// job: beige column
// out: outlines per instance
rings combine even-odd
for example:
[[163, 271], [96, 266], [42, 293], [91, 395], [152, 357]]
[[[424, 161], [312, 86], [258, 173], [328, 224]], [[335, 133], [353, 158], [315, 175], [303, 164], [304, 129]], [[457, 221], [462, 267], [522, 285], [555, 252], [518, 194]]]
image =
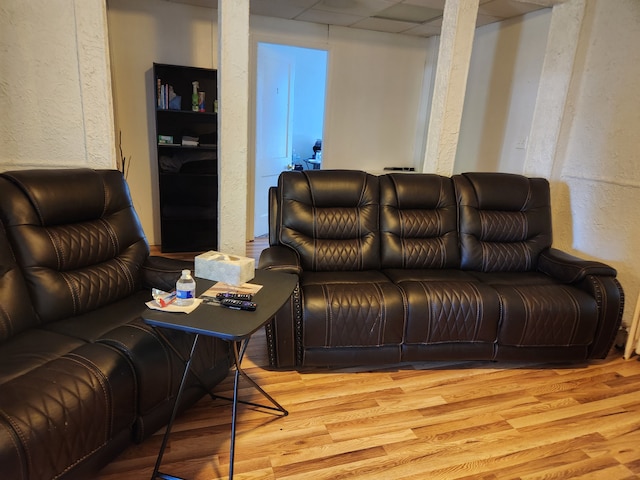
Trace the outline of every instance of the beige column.
[[249, 0], [218, 0], [218, 43], [219, 47], [218, 86], [219, 110], [218, 121], [219, 222], [219, 251], [237, 255], [245, 255], [247, 200], [247, 191], [249, 80], [248, 72], [249, 58]]
[[468, 74], [476, 23], [479, 0], [447, 0], [445, 5], [432, 102], [423, 167], [423, 172], [449, 175], [453, 173]]
[[524, 167], [524, 175], [552, 178], [556, 152], [570, 84], [573, 72], [576, 52], [583, 20], [586, 0], [571, 0], [553, 7], [546, 48], [537, 97], [529, 138]]

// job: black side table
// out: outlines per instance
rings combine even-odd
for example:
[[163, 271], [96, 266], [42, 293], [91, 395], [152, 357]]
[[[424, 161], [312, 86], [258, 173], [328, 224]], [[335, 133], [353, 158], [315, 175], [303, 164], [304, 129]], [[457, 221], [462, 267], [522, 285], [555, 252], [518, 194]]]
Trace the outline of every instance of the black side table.
[[[188, 359], [184, 359], [185, 368], [172, 413], [166, 429], [151, 479], [180, 480], [179, 478], [159, 471], [167, 441], [178, 409], [181, 396], [183, 391], [200, 335], [213, 336], [229, 342], [232, 348], [235, 371], [233, 398], [229, 399], [232, 403], [232, 419], [230, 451], [229, 479], [233, 479], [237, 409], [237, 403], [243, 403], [279, 412], [285, 417], [289, 413], [242, 370], [241, 363], [252, 334], [267, 323], [285, 303], [297, 285], [298, 276], [279, 272], [256, 270], [255, 278], [249, 282], [262, 285], [260, 291], [253, 297], [258, 306], [254, 312], [234, 310], [219, 306], [203, 304], [189, 314], [165, 312], [150, 309], [144, 313], [143, 320], [151, 326], [183, 331], [195, 334]], [[267, 406], [244, 401], [238, 399], [238, 386], [241, 375], [273, 405]], [[201, 294], [217, 282], [196, 278], [197, 296]], [[217, 398], [224, 398], [213, 394]]]

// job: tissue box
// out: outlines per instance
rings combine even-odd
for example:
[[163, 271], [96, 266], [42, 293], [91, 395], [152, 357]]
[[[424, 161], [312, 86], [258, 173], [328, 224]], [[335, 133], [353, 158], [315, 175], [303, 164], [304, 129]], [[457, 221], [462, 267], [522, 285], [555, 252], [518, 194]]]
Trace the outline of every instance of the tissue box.
[[208, 251], [195, 257], [195, 276], [198, 277], [227, 283], [233, 285], [240, 285], [254, 278], [255, 274], [255, 259], [246, 257], [225, 254], [217, 251]]

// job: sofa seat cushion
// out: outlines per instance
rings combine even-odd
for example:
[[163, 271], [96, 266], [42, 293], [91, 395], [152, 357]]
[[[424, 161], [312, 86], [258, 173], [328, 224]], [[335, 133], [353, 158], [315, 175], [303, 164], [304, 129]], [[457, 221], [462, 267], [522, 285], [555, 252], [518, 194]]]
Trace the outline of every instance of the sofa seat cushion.
[[492, 360], [495, 355], [495, 347], [501, 311], [500, 299], [492, 287], [478, 282], [462, 281], [454, 276], [454, 280], [441, 280], [406, 281], [399, 284], [406, 298], [407, 312], [405, 341], [403, 349], [403, 361], [456, 359], [465, 360]]
[[306, 271], [301, 275], [299, 283], [303, 288], [310, 285], [343, 284], [352, 284], [359, 285], [365, 283], [390, 283], [390, 279], [380, 271], [369, 270], [367, 271], [346, 271], [320, 272]]
[[398, 345], [403, 341], [403, 301], [399, 290], [391, 283], [375, 284], [371, 282], [359, 285], [346, 284], [312, 285], [303, 289], [303, 305], [306, 321], [304, 327], [304, 346], [319, 347], [371, 346]]
[[[152, 328], [144, 323], [140, 316], [147, 307], [144, 303], [152, 297], [148, 291], [139, 291], [133, 295], [91, 312], [48, 323], [42, 327], [59, 334], [76, 337], [85, 342], [98, 342], [108, 344], [120, 352], [133, 365], [140, 386], [138, 404], [141, 414], [151, 409], [171, 395], [173, 379], [180, 367], [172, 365], [171, 353], [158, 336], [153, 333]], [[176, 378], [180, 378], [179, 372]]]
[[12, 338], [11, 341], [0, 344], [0, 389], [5, 390], [4, 385], [12, 380], [40, 367], [70, 352], [86, 343], [82, 340], [57, 333], [34, 328], [26, 330]]
[[459, 282], [474, 282], [478, 280], [469, 272], [452, 269], [386, 269], [382, 271], [392, 282], [397, 283], [408, 281]]
[[41, 328], [69, 336], [75, 337], [86, 342], [94, 342], [100, 339], [109, 332], [120, 326], [128, 323], [137, 318], [142, 325], [141, 315], [147, 308], [145, 303], [151, 299], [151, 291], [139, 290], [132, 295], [87, 313], [69, 317], [43, 325]]
[[[145, 304], [151, 297], [150, 292], [141, 290], [130, 296], [93, 311], [47, 324], [42, 327], [59, 334], [74, 336], [83, 341], [105, 344], [118, 351], [133, 365], [139, 386], [137, 404], [138, 412], [141, 417], [152, 414], [159, 407], [163, 408], [177, 392], [184, 367], [183, 359], [187, 359], [193, 339], [192, 335], [172, 330], [155, 330], [144, 322], [141, 316], [147, 308]], [[229, 350], [227, 344], [210, 337], [206, 337], [201, 340], [192, 368], [210, 387], [226, 376], [229, 366]], [[202, 391], [196, 378], [190, 376], [187, 388], [193, 387]], [[151, 427], [147, 427], [147, 433], [152, 433]]]
[[0, 399], [0, 448], [4, 478], [57, 478], [66, 471], [97, 452], [115, 437], [128, 438], [135, 418], [135, 377], [126, 359], [113, 349], [105, 345], [85, 344], [68, 353], [43, 363], [39, 366], [3, 384]]
[[468, 272], [470, 276], [476, 280], [488, 285], [496, 286], [505, 285], [517, 285], [521, 286], [532, 285], [557, 285], [559, 282], [551, 277], [539, 272], [532, 271], [530, 272]]
[[406, 296], [407, 308], [406, 342], [414, 344], [433, 344], [455, 342], [459, 343], [472, 342], [495, 343], [497, 336], [501, 310], [500, 299], [497, 293], [492, 287], [476, 282], [434, 282], [428, 281], [416, 282], [412, 281], [399, 284]]
[[324, 365], [324, 353], [329, 350], [337, 350], [344, 349], [344, 358], [334, 352], [331, 364], [347, 364], [360, 363], [374, 351], [386, 361], [395, 362], [400, 361], [400, 345], [403, 339], [404, 323], [404, 307], [401, 291], [380, 272], [333, 272], [329, 275], [318, 275], [326, 272], [317, 272], [309, 274], [305, 273], [301, 281], [301, 300], [305, 321], [302, 333], [302, 341], [306, 365]]
[[598, 320], [598, 310], [595, 299], [583, 291], [570, 286], [560, 284], [550, 285], [504, 285], [494, 286], [500, 296], [504, 312], [498, 339], [499, 344], [523, 347], [532, 346], [540, 347], [551, 346], [587, 346], [593, 341]]

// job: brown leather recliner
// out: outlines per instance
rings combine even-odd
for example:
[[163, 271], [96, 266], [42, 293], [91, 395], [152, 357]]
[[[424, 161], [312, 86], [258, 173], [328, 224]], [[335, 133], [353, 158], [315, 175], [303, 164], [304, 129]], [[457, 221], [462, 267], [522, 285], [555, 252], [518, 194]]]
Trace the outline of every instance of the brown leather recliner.
[[[149, 436], [168, 421], [184, 367], [177, 353], [186, 358], [192, 339], [191, 335], [151, 330], [140, 318], [153, 286], [170, 290], [182, 269], [193, 264], [149, 255], [149, 248], [132, 203], [125, 180], [120, 172], [111, 170], [67, 169], [14, 171], [0, 174], [0, 462], [4, 478], [20, 479], [87, 478], [131, 443]], [[210, 388], [227, 375], [230, 363], [228, 343], [206, 337], [193, 364], [200, 379]], [[184, 396], [183, 408], [198, 400], [206, 391], [192, 377]]]
[[393, 173], [377, 176], [358, 171], [325, 170], [281, 173], [277, 186], [270, 190], [270, 247], [263, 252], [258, 267], [288, 271], [299, 274], [299, 288], [267, 329], [270, 363], [275, 367], [337, 366], [432, 360], [494, 360], [579, 361], [606, 356], [622, 319], [623, 293], [613, 268], [598, 262], [582, 260], [551, 248], [551, 214], [549, 184], [545, 179], [498, 173], [469, 173], [447, 177], [430, 174]]

